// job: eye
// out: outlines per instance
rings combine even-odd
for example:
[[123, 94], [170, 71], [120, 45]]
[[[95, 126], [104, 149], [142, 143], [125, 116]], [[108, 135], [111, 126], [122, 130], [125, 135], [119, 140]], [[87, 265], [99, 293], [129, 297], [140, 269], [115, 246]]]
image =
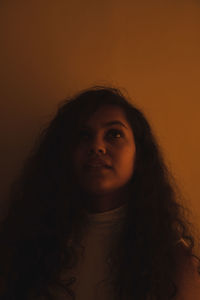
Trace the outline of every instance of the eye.
[[108, 131], [112, 133], [111, 135], [116, 137], [117, 135], [117, 139], [123, 136], [123, 133], [119, 130], [115, 129], [112, 129]]
[[84, 136], [89, 136], [89, 132], [85, 130], [81, 130], [79, 133], [79, 138], [83, 139], [86, 137]]
[[[109, 137], [111, 135], [114, 139], [118, 139], [122, 137], [123, 137], [123, 132], [117, 129], [110, 129], [109, 131], [108, 129], [108, 133]], [[90, 132], [86, 130], [81, 130], [79, 133], [79, 139], [84, 140], [85, 140], [91, 137], [91, 132]]]

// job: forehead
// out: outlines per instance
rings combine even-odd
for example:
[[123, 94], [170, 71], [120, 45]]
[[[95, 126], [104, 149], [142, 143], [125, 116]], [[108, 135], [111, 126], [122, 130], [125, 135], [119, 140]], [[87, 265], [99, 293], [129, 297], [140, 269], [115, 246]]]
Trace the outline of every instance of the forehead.
[[105, 105], [101, 107], [97, 109], [97, 111], [92, 114], [85, 123], [84, 125], [89, 126], [91, 126], [95, 124], [102, 125], [103, 127], [103, 124], [110, 121], [117, 120], [122, 122], [129, 127], [130, 127], [129, 123], [127, 119], [124, 111], [121, 107], [112, 105]]

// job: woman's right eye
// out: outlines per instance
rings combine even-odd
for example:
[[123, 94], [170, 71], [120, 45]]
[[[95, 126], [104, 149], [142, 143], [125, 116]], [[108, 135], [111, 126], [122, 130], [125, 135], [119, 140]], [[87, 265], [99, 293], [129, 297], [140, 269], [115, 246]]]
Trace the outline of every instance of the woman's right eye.
[[89, 133], [86, 131], [80, 131], [79, 134], [79, 138], [82, 138], [80, 139], [87, 137], [85, 136], [89, 136]]

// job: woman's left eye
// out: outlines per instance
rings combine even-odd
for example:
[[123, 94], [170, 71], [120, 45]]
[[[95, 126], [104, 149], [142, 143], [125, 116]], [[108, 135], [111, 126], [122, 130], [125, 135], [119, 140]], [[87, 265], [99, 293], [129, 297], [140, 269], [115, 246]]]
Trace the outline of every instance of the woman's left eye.
[[121, 131], [120, 130], [112, 129], [110, 131], [109, 129], [109, 134], [111, 131], [113, 137], [114, 136], [119, 136], [119, 134], [121, 138], [123, 135]]

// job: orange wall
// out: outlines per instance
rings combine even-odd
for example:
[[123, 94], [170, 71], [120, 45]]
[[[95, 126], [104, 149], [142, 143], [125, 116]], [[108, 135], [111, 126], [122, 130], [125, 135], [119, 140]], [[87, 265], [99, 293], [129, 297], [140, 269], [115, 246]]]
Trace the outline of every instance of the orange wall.
[[135, 103], [144, 110], [158, 138], [168, 163], [188, 199], [188, 203], [200, 228], [200, 196], [199, 183], [200, 173], [199, 168], [200, 138], [199, 134], [200, 88], [200, 2], [193, 0], [158, 1], [140, 0], [135, 1], [121, 0], [82, 1], [74, 0], [39, 1], [31, 0], [12, 0], [0, 2], [0, 23], [1, 46], [0, 51], [1, 81], [1, 119], [0, 131], [2, 140], [0, 161], [1, 193], [2, 199], [7, 193], [10, 183], [16, 175], [31, 148], [40, 128], [53, 114], [56, 110], [58, 103], [67, 96], [80, 89], [95, 84], [110, 83], [125, 88]]

